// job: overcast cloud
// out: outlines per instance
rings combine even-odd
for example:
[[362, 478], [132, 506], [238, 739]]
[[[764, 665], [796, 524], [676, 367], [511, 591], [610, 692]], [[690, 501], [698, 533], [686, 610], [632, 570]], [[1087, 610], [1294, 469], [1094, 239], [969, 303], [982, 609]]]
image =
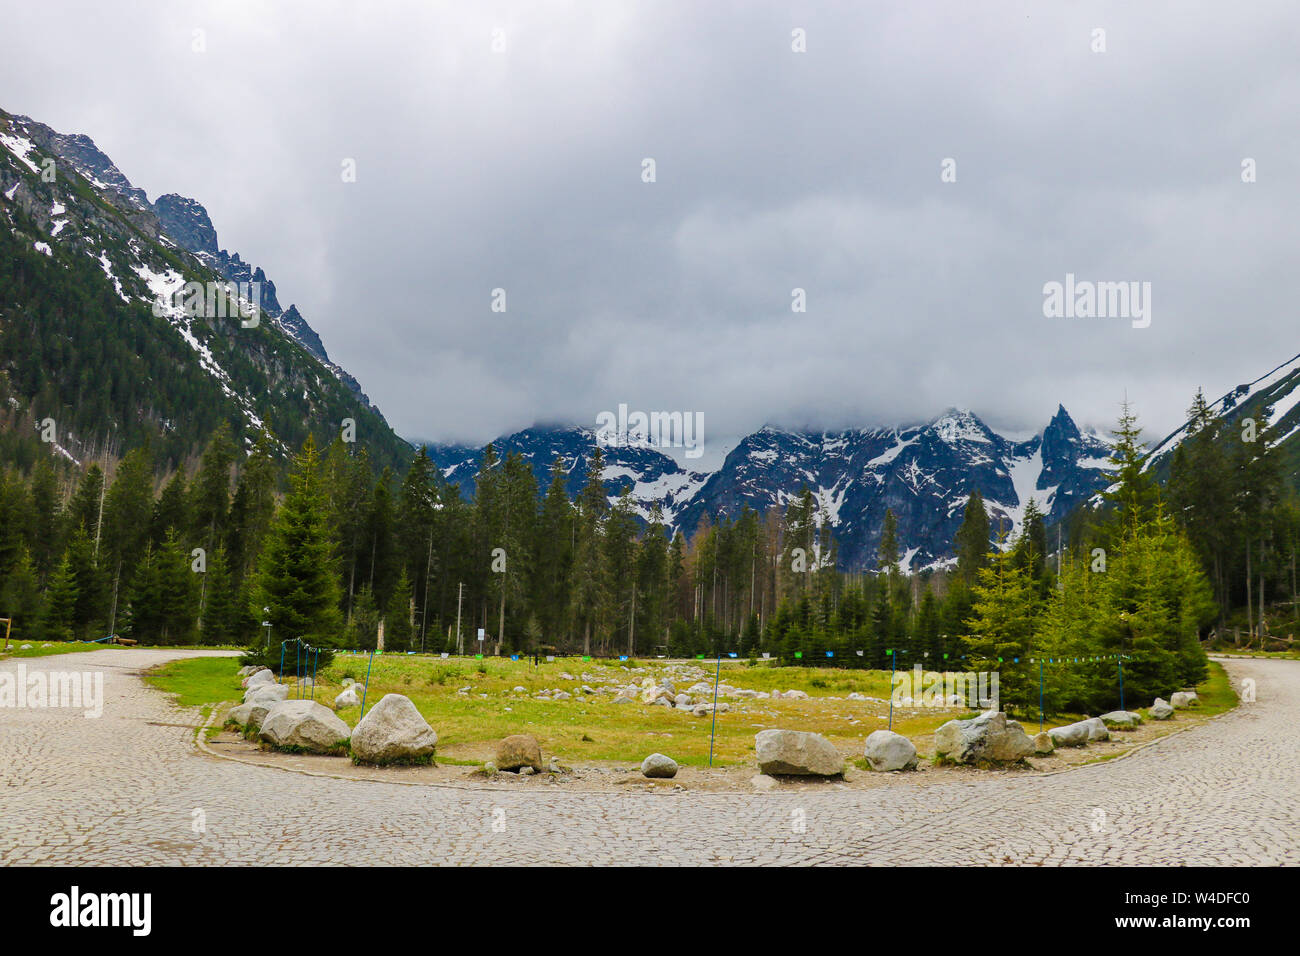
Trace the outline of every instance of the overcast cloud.
[[[480, 441], [542, 419], [592, 424], [601, 409], [701, 410], [713, 442], [770, 422], [832, 427], [916, 422], [958, 404], [1007, 429], [1037, 430], [1062, 402], [1081, 423], [1110, 424], [1126, 391], [1153, 437], [1175, 427], [1198, 384], [1214, 397], [1300, 352], [1294, 298], [1300, 155], [1300, 6], [1292, 0], [1235, 4], [902, 2], [881, 4], [545, 3], [5, 3], [0, 21], [0, 107], [91, 137], [150, 198], [172, 191], [197, 198], [210, 210], [222, 246], [267, 269], [285, 306], [293, 302], [404, 436]], [[1151, 282], [1151, 327], [1136, 330], [1127, 319], [1045, 319], [1042, 286], [1070, 272], [1082, 279]], [[807, 313], [791, 313], [792, 288], [806, 289]], [[342, 159], [356, 159], [357, 183], [341, 182]], [[956, 159], [957, 182], [940, 182], [941, 162]], [[643, 158], [656, 160], [657, 183], [641, 182]], [[488, 309], [496, 287], [507, 292], [506, 314]], [[791, 52], [793, 29], [806, 29], [807, 53]], [[1244, 158], [1257, 161], [1258, 182], [1241, 182]], [[206, 53], [192, 52], [193, 30], [205, 30]], [[1093, 53], [1094, 28], [1105, 29], [1105, 53]]]

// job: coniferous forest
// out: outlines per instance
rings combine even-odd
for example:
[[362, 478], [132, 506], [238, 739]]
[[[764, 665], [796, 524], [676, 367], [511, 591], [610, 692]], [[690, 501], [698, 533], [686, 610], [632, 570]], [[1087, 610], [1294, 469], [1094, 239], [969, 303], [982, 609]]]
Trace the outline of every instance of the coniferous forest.
[[1296, 617], [1296, 556], [1300, 511], [1281, 474], [1266, 426], [1247, 439], [1224, 430], [1197, 394], [1189, 438], [1180, 445], [1163, 486], [1148, 470], [1136, 418], [1126, 409], [1114, 434], [1110, 487], [1051, 534], [1032, 500], [1016, 538], [990, 523], [978, 490], [968, 499], [950, 567], [905, 575], [890, 513], [875, 568], [837, 568], [837, 546], [806, 487], [781, 514], [751, 512], [670, 535], [659, 513], [638, 517], [627, 494], [611, 502], [603, 487], [600, 448], [586, 462], [585, 486], [574, 501], [565, 492], [566, 473], [558, 460], [544, 489], [518, 454], [499, 459], [489, 445], [479, 466], [472, 500], [446, 481], [421, 448], [400, 476], [340, 438], [320, 449], [310, 435], [290, 463], [281, 463], [268, 433], [242, 453], [222, 426], [194, 466], [161, 474], [147, 444], [110, 463], [72, 472], [50, 457], [0, 473], [0, 607], [20, 641], [90, 640], [114, 634], [148, 644], [245, 645], [277, 661], [280, 642], [295, 637], [321, 648], [373, 649], [382, 630], [384, 651], [762, 657], [789, 664], [1000, 671], [1002, 700], [1013, 709], [1038, 705], [1038, 660], [1048, 659], [1043, 688], [1049, 713], [1113, 706], [1116, 659], [1134, 699], [1162, 694], [1204, 679], [1206, 639], [1283, 643]]

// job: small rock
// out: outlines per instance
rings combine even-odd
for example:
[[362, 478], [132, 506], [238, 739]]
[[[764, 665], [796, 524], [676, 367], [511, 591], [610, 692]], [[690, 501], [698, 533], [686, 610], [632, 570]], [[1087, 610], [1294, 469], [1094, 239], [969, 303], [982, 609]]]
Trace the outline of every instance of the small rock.
[[678, 771], [678, 765], [674, 760], [660, 753], [653, 753], [645, 758], [641, 766], [641, 773], [648, 778], [674, 778]]
[[774, 790], [779, 786], [779, 782], [772, 776], [765, 774], [757, 774], [750, 779], [750, 785], [754, 790], [762, 792]]
[[1055, 744], [1051, 736], [1048, 732], [1041, 732], [1032, 737], [1035, 754], [1041, 756], [1053, 753], [1055, 749]]
[[915, 769], [919, 763], [916, 748], [909, 739], [897, 733], [887, 730], [876, 730], [866, 738], [864, 746], [864, 757], [874, 771], [894, 771]]
[[508, 736], [498, 743], [495, 763], [501, 770], [516, 770], [526, 765], [538, 771], [542, 768], [540, 746], [535, 737], [521, 734]]
[[1120, 710], [1104, 714], [1099, 718], [1107, 728], [1129, 730], [1135, 729], [1143, 723], [1142, 717], [1137, 713]]
[[1164, 699], [1157, 697], [1149, 710], [1149, 715], [1156, 720], [1167, 720], [1174, 716], [1174, 708]]
[[1180, 709], [1186, 709], [1199, 702], [1199, 700], [1195, 692], [1176, 692], [1171, 695], [1170, 703], [1175, 710]]

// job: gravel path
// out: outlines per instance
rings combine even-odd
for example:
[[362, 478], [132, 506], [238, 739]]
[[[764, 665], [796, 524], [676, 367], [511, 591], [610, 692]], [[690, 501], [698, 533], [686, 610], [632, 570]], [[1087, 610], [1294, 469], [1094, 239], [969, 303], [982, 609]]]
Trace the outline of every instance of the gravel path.
[[[321, 778], [215, 759], [197, 752], [193, 740], [198, 711], [178, 708], [138, 678], [142, 669], [201, 651], [115, 649], [24, 660], [28, 672], [86, 669], [104, 673], [104, 714], [96, 720], [69, 709], [0, 709], [0, 864], [474, 864], [507, 863], [610, 864], [1067, 864], [1300, 864], [1300, 661], [1224, 660], [1234, 682], [1253, 677], [1259, 701], [1118, 760], [1055, 775], [976, 776], [953, 784], [852, 791], [734, 794], [631, 794], [447, 789]], [[14, 671], [21, 661], [0, 662], [0, 670]]]

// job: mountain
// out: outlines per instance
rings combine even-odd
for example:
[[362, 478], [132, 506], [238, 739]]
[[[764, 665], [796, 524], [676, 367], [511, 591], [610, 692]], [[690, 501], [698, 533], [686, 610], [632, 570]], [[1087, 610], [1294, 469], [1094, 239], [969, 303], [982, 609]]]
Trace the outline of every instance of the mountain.
[[[204, 446], [215, 428], [223, 422], [247, 443], [265, 425], [288, 452], [312, 433], [323, 443], [337, 435], [344, 419], [354, 419], [358, 438], [377, 465], [406, 466], [411, 446], [396, 435], [350, 377], [329, 360], [319, 339], [294, 307], [281, 311], [274, 286], [263, 273], [217, 247], [216, 232], [201, 204], [172, 194], [152, 203], [87, 136], [61, 134], [34, 120], [0, 111], [0, 402], [0, 433], [31, 436], [42, 421], [53, 421], [57, 445], [69, 459], [82, 461], [109, 446], [117, 453], [148, 442], [165, 461], [180, 462]], [[224, 289], [228, 281], [262, 282], [258, 320], [242, 317], [234, 301], [222, 309], [187, 307], [183, 293], [190, 288]]]
[[[602, 449], [605, 466], [602, 477], [607, 494], [613, 501], [629, 486], [637, 515], [643, 521], [648, 521], [654, 504], [661, 506], [664, 522], [676, 528], [678, 511], [691, 500], [708, 476], [704, 473], [685, 470], [672, 458], [653, 448], [634, 445], [603, 445]], [[517, 451], [532, 468], [538, 481], [539, 493], [544, 494], [549, 485], [551, 465], [558, 458], [562, 461], [566, 477], [566, 489], [571, 498], [576, 498], [585, 482], [585, 462], [597, 443], [595, 430], [574, 426], [535, 426], [498, 439], [492, 443], [499, 459]], [[427, 448], [430, 457], [448, 481], [458, 484], [463, 496], [473, 495], [474, 481], [484, 451], [482, 447], [430, 444]]]
[[[612, 499], [628, 486], [642, 518], [658, 502], [670, 527], [692, 534], [702, 518], [736, 517], [745, 506], [758, 511], [783, 510], [806, 484], [816, 497], [819, 513], [835, 532], [842, 567], [874, 567], [885, 511], [895, 511], [904, 566], [916, 570], [948, 561], [969, 493], [977, 488], [984, 497], [993, 527], [1018, 532], [1030, 496], [1053, 524], [1100, 488], [1109, 444], [1097, 434], [1080, 430], [1062, 406], [1039, 434], [1018, 439], [997, 434], [970, 411], [952, 409], [923, 426], [820, 432], [765, 427], [743, 439], [712, 474], [686, 471], [672, 458], [649, 446], [606, 445], [605, 487]], [[593, 429], [533, 427], [494, 442], [498, 455], [518, 450], [533, 466], [544, 491], [551, 461], [557, 456], [564, 460], [570, 494], [575, 496], [584, 478], [579, 467], [597, 441]], [[470, 491], [483, 449], [461, 446], [430, 446], [430, 456], [465, 493]]]
[[[1251, 418], [1259, 425], [1267, 420], [1274, 430], [1276, 443], [1280, 446], [1283, 472], [1293, 487], [1300, 491], [1300, 376], [1300, 355], [1297, 355], [1251, 382], [1237, 386], [1210, 404], [1210, 409], [1224, 422], [1235, 427], [1244, 425], [1244, 419]], [[1146, 467], [1162, 478], [1167, 477], [1174, 450], [1186, 436], [1186, 424], [1172, 432], [1153, 448]]]

